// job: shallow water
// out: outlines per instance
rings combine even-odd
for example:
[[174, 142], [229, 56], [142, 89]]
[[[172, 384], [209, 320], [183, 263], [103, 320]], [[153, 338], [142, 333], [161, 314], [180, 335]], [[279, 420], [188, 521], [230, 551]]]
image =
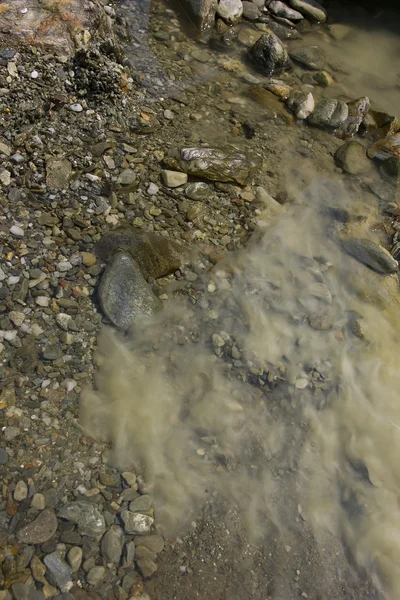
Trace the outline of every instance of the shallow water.
[[[353, 183], [334, 168], [323, 174], [318, 156], [295, 156], [287, 146], [304, 134], [304, 125], [282, 121], [272, 118], [282, 129], [282, 138], [273, 140], [279, 174], [292, 201], [272, 216], [261, 208], [259, 231], [247, 248], [200, 277], [205, 289], [202, 301], [191, 303], [170, 294], [163, 311], [153, 322], [140, 323], [127, 339], [106, 328], [99, 342], [96, 390], [87, 391], [82, 397], [82, 421], [89, 433], [112, 444], [111, 461], [123, 468], [143, 463], [154, 501], [157, 523], [169, 537], [182, 533], [208, 497], [217, 492], [238, 508], [246, 524], [250, 539], [256, 544], [265, 535], [264, 523], [273, 522], [286, 540], [299, 516], [309, 524], [322, 551], [331, 538], [349, 549], [353, 560], [371, 576], [382, 596], [394, 600], [400, 597], [400, 471], [397, 460], [400, 453], [399, 287], [397, 275], [380, 276], [344, 253], [335, 232], [341, 225], [331, 216], [347, 209], [354, 217], [347, 226], [351, 234], [388, 242], [375, 225], [381, 220], [377, 199], [359, 182]], [[290, 41], [290, 47], [317, 44], [325, 49], [328, 65], [334, 65], [336, 84], [327, 89], [316, 88], [316, 96], [341, 94], [346, 100], [367, 94], [374, 108], [395, 114], [400, 96], [399, 36], [384, 27], [384, 19], [357, 15], [346, 19], [351, 30], [345, 40], [335, 42], [326, 26], [303, 35], [303, 40]], [[203, 89], [221, 75], [228, 77], [230, 97], [237, 113], [255, 119], [255, 103], [246, 96], [245, 74], [251, 72], [241, 49], [213, 54], [194, 79], [187, 70], [165, 66], [181, 43], [184, 66], [186, 53], [204, 45], [183, 35], [177, 20], [160, 5], [155, 5], [149, 18], [150, 28], [167, 29], [175, 39], [166, 47], [152, 38], [143, 24], [143, 31], [134, 30], [136, 48], [143, 48], [139, 69], [148, 61], [144, 84], [148, 98], [165, 97], [189, 86]], [[232, 143], [226, 130], [218, 130], [215, 108], [221, 100], [210, 87], [210, 118], [193, 125], [193, 133], [200, 132], [203, 143]], [[235, 144], [246, 148], [247, 140], [236, 138]], [[296, 67], [291, 77], [305, 73]], [[124, 4], [125, 16], [129, 17], [129, 4]], [[301, 538], [290, 542], [301, 548]]]

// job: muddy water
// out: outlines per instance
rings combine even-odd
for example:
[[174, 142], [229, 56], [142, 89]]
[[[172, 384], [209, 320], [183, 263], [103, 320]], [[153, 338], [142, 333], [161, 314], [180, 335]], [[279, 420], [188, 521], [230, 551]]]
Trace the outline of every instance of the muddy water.
[[[320, 555], [326, 554], [321, 581], [334, 577], [329, 569], [341, 570], [344, 555], [354, 570], [362, 569], [373, 581], [379, 596], [394, 600], [400, 597], [400, 469], [400, 371], [399, 367], [400, 297], [397, 275], [379, 276], [342, 252], [340, 241], [343, 225], [336, 217], [347, 209], [352, 216], [345, 232], [387, 242], [376, 225], [381, 219], [378, 201], [360, 182], [352, 183], [335, 169], [323, 174], [317, 158], [293, 157], [285, 146], [304, 131], [301, 123], [296, 130], [282, 123], [282, 138], [276, 143], [280, 178], [293, 201], [273, 216], [261, 207], [259, 229], [247, 248], [201, 275], [204, 292], [202, 299], [194, 304], [171, 293], [162, 313], [153, 322], [139, 323], [128, 339], [106, 329], [99, 342], [96, 388], [82, 397], [82, 421], [90, 434], [111, 443], [110, 460], [121, 468], [143, 465], [155, 504], [157, 524], [169, 538], [184, 534], [205, 503], [218, 497], [239, 512], [250, 544], [264, 544], [272, 523], [285, 548], [294, 548], [300, 563], [310, 551], [301, 532], [310, 530]], [[353, 98], [368, 94], [376, 108], [395, 114], [399, 99], [399, 39], [380, 18], [370, 19], [358, 13], [348, 20], [349, 34], [340, 43], [331, 39], [327, 27], [312, 31], [290, 45], [318, 44], [325, 49], [328, 64], [336, 64], [336, 85], [315, 94]], [[162, 46], [138, 38], [135, 43], [144, 47], [159, 75], [159, 95], [166, 95], [170, 87], [203, 86], [221, 69], [231, 77], [236, 107], [253, 119], [255, 106], [244, 94], [243, 75], [250, 70], [240, 51], [214, 55], [199, 79], [189, 81], [185, 73], [172, 77], [165, 65]], [[292, 598], [286, 562], [278, 560], [273, 567], [279, 583], [272, 598]], [[376, 597], [351, 592], [349, 580], [343, 582], [341, 596], [334, 587], [311, 581], [311, 596], [331, 590], [332, 598]], [[225, 141], [226, 132], [201, 124], [203, 142]], [[156, 5], [152, 23], [168, 29], [172, 15]], [[187, 50], [199, 48], [195, 41], [185, 40]], [[265, 598], [261, 595], [243, 596], [241, 590], [238, 597]], [[211, 113], [218, 123], [218, 106]], [[234, 594], [214, 596], [233, 600]], [[172, 29], [180, 32], [179, 25], [172, 20]]]

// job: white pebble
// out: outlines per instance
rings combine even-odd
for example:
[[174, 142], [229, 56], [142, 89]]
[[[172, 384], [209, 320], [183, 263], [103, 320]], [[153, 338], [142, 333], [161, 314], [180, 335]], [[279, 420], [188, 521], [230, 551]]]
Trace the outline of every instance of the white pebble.
[[7, 283], [9, 285], [14, 285], [16, 284], [20, 281], [20, 277], [18, 276], [10, 276], [9, 278], [8, 276]]
[[298, 389], [305, 389], [308, 385], [308, 380], [303, 378], [299, 379], [295, 382], [295, 387]]
[[153, 182], [149, 184], [147, 191], [149, 195], [155, 195], [158, 193], [159, 189], [159, 187]]
[[34, 71], [32, 71], [30, 76], [33, 80], [34, 79], [38, 78], [39, 74], [35, 69]]
[[1, 268], [0, 266], [0, 283], [2, 280], [3, 282], [5, 278], [6, 280], [6, 275], [2, 269]]
[[70, 110], [73, 112], [79, 113], [83, 111], [83, 109], [82, 105], [78, 103], [75, 103], [69, 106], [69, 110]]
[[24, 232], [22, 228], [16, 225], [13, 225], [10, 229], [10, 233], [16, 237], [24, 237]]
[[11, 342], [14, 341], [17, 336], [17, 330], [14, 330], [10, 331], [6, 331], [4, 334], [4, 340]]
[[62, 261], [57, 264], [57, 270], [61, 272], [65, 272], [73, 268], [73, 265], [68, 261]]
[[48, 307], [50, 303], [50, 298], [47, 296], [39, 296], [35, 298], [35, 301], [38, 306], [44, 307]]
[[25, 317], [24, 313], [15, 311], [11, 311], [8, 316], [15, 326], [20, 327], [23, 323], [25, 319]]
[[28, 12], [28, 8], [25, 7], [20, 10], [21, 14], [26, 14]]

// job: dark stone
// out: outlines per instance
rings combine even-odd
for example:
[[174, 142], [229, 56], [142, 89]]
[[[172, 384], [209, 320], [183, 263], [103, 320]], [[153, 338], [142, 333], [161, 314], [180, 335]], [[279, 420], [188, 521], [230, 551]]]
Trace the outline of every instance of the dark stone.
[[395, 272], [398, 270], [399, 266], [398, 262], [394, 259], [388, 251], [379, 244], [371, 240], [364, 238], [346, 238], [342, 240], [342, 245], [346, 252], [362, 263], [381, 274], [390, 274]]
[[44, 564], [47, 568], [46, 577], [51, 584], [61, 588], [71, 581], [72, 571], [65, 561], [62, 560], [56, 552], [46, 555], [43, 559]]
[[0, 465], [6, 465], [9, 459], [7, 452], [4, 449], [0, 448]]
[[288, 54], [281, 41], [273, 32], [270, 32], [262, 35], [250, 50], [250, 54], [253, 60], [265, 71], [266, 75], [271, 76], [272, 74], [284, 71], [290, 68], [290, 62]]
[[19, 543], [34, 544], [42, 544], [51, 538], [54, 534], [57, 528], [57, 519], [53, 509], [45, 509], [40, 512], [36, 519], [31, 523], [21, 529], [17, 533], [17, 538]]
[[[96, 256], [102, 261], [108, 263], [117, 250], [123, 250], [129, 252], [137, 262], [145, 278], [157, 279], [173, 273], [180, 268], [183, 258], [184, 249], [180, 244], [168, 238], [155, 234], [144, 232], [135, 228], [120, 228], [109, 232], [96, 244], [95, 249]], [[105, 485], [119, 485], [110, 483]]]
[[102, 277], [99, 288], [99, 299], [104, 314], [111, 323], [120, 329], [126, 331], [130, 329], [135, 321], [143, 317], [149, 317], [155, 314], [161, 307], [161, 302], [154, 294], [151, 287], [144, 278], [137, 262], [133, 259], [131, 254], [124, 251], [118, 251], [113, 256]]
[[59, 517], [74, 523], [78, 526], [78, 531], [80, 534], [94, 537], [103, 534], [105, 530], [105, 522], [102, 515], [95, 506], [84, 501], [80, 500], [79, 501], [71, 502], [63, 506], [58, 512]]
[[116, 526], [112, 526], [103, 536], [101, 540], [101, 553], [107, 564], [108, 563], [119, 563], [121, 557], [124, 538], [123, 537], [123, 533], [120, 527]]
[[356, 175], [364, 173], [371, 168], [371, 163], [367, 157], [366, 150], [359, 142], [353, 141], [349, 141], [342, 145], [337, 151], [335, 155], [335, 160], [339, 167], [340, 167], [347, 173]]
[[347, 104], [340, 100], [333, 98], [327, 98], [319, 101], [314, 110], [307, 121], [313, 125], [336, 128], [343, 124], [346, 120], [348, 116], [348, 108]]

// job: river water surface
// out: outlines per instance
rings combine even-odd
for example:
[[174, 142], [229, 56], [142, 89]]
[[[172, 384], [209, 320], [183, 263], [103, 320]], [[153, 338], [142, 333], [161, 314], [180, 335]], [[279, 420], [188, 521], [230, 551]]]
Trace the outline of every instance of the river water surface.
[[[398, 274], [381, 276], [343, 252], [337, 237], [343, 234], [370, 238], [389, 247], [396, 193], [390, 203], [379, 195], [381, 175], [374, 163], [365, 177], [350, 177], [334, 166], [333, 153], [342, 142], [332, 135], [291, 120], [281, 101], [257, 102], [247, 94], [251, 77], [260, 77], [246, 61], [246, 49], [238, 43], [219, 52], [187, 35], [172, 8], [163, 4], [144, 6], [139, 19], [136, 10], [126, 1], [119, 9], [132, 25], [131, 60], [141, 77], [144, 101], [155, 104], [190, 89], [195, 96], [190, 131], [174, 132], [176, 144], [186, 144], [190, 136], [206, 144], [254, 150], [268, 160], [258, 175], [271, 195], [280, 195], [287, 201], [274, 210], [261, 204], [258, 209], [258, 231], [247, 245], [208, 271], [197, 258], [201, 295], [194, 302], [168, 291], [163, 313], [150, 323], [139, 324], [127, 339], [106, 330], [99, 344], [97, 388], [83, 396], [83, 420], [90, 432], [113, 444], [113, 460], [122, 467], [143, 463], [155, 503], [157, 524], [169, 539], [182, 540], [197, 520], [215, 541], [217, 521], [235, 529], [227, 514], [235, 509], [250, 548], [262, 552], [257, 557], [248, 549], [248, 565], [238, 547], [242, 534], [220, 543], [219, 552], [243, 580], [234, 591], [217, 566], [201, 571], [208, 549], [183, 547], [191, 568], [176, 585], [171, 561], [149, 587], [153, 598], [252, 598], [258, 599], [325, 598], [386, 598], [393, 600], [400, 598], [400, 300]], [[361, 8], [348, 10], [334, 3], [328, 10], [331, 25], [309, 28], [300, 39], [288, 40], [289, 47], [318, 44], [326, 53], [326, 68], [335, 80], [329, 88], [315, 87], [315, 96], [338, 96], [348, 100], [368, 95], [375, 110], [397, 115], [400, 97], [400, 39], [392, 14], [368, 14]], [[204, 504], [222, 502], [227, 513], [200, 517]], [[248, 123], [256, 138], [235, 135], [235, 119]], [[340, 22], [348, 28], [342, 40], [335, 39], [329, 27]], [[287, 80], [298, 84], [307, 72], [296, 67]], [[193, 59], [194, 52], [206, 52], [209, 58]], [[191, 573], [202, 573], [201, 585]], [[162, 574], [172, 577], [168, 589]], [[249, 589], [249, 578], [258, 584]]]

